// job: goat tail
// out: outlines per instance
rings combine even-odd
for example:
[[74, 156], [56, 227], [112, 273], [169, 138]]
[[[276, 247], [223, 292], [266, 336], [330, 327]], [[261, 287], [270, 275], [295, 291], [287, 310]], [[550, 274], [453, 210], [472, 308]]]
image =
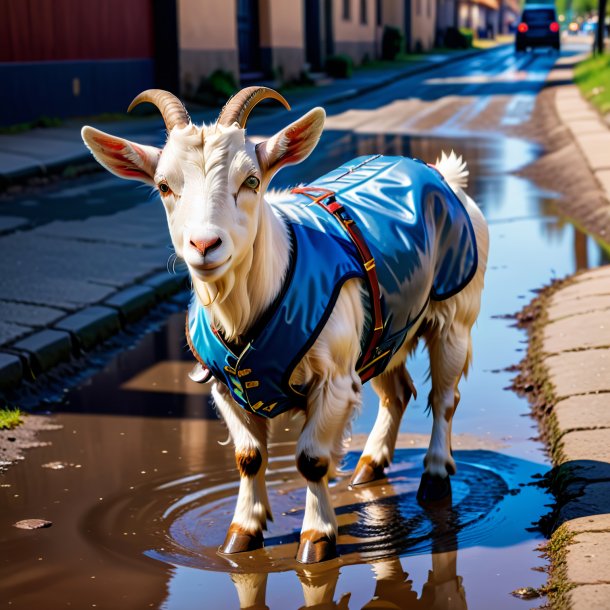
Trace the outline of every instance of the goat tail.
[[468, 185], [469, 170], [467, 168], [467, 164], [463, 159], [461, 155], [459, 156], [452, 150], [448, 156], [443, 150], [440, 159], [436, 160], [435, 166], [445, 179], [453, 191], [457, 194], [459, 190], [465, 190]]

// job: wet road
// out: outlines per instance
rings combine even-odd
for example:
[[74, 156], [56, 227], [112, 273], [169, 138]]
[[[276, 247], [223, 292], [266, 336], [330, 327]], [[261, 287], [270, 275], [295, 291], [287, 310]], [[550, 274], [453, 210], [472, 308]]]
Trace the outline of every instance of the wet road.
[[[269, 479], [275, 517], [264, 550], [230, 561], [215, 554], [232, 514], [237, 484], [231, 448], [218, 445], [227, 435], [207, 402], [206, 388], [185, 381], [191, 359], [185, 351], [182, 314], [176, 314], [157, 332], [147, 334], [55, 407], [64, 431], [44, 434], [50, 445], [34, 451], [0, 479], [0, 608], [236, 608], [362, 608], [394, 603], [398, 608], [527, 608], [540, 604], [510, 597], [510, 591], [523, 586], [540, 586], [546, 579], [536, 548], [543, 538], [531, 525], [547, 512], [550, 498], [532, 482], [549, 467], [525, 401], [505, 389], [512, 375], [504, 370], [521, 359], [526, 337], [501, 316], [518, 310], [532, 296], [530, 291], [577, 268], [604, 263], [602, 251], [556, 212], [554, 195], [513, 174], [540, 154], [536, 145], [510, 135], [510, 129], [526, 125], [538, 91], [555, 57], [543, 53], [515, 58], [509, 49], [500, 49], [459, 64], [405, 80], [352, 103], [331, 108], [328, 128], [316, 153], [303, 165], [279, 174], [276, 186], [306, 181], [355, 156], [372, 153], [403, 154], [431, 161], [443, 150], [455, 149], [466, 157], [471, 171], [469, 193], [478, 201], [490, 224], [491, 252], [481, 315], [473, 336], [475, 360], [470, 378], [461, 384], [462, 399], [454, 421], [459, 472], [454, 481], [452, 509], [427, 513], [414, 502], [423, 457], [422, 436], [429, 433], [431, 422], [425, 412], [427, 362], [422, 351], [409, 364], [421, 397], [408, 408], [395, 461], [387, 481], [351, 493], [342, 478], [332, 487], [340, 522], [340, 559], [309, 570], [293, 561], [305, 494], [293, 466], [293, 430], [274, 430]], [[115, 212], [123, 206], [140, 205], [142, 191], [101, 174], [39, 196], [37, 207], [16, 200], [0, 212], [15, 215], [39, 207], [44, 213], [29, 212], [33, 223]], [[377, 407], [371, 390], [367, 387], [362, 414], [354, 424], [356, 445], [373, 423]], [[50, 529], [28, 532], [11, 528], [12, 521], [38, 516], [54, 521]], [[252, 123], [254, 133], [264, 136], [277, 127], [280, 119], [262, 116]], [[358, 452], [347, 455], [346, 470], [354, 466]]]

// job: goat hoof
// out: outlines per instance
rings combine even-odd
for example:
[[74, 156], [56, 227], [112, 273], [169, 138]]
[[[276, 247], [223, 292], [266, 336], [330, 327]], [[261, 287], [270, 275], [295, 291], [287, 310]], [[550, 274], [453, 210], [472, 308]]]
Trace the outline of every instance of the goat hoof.
[[336, 544], [335, 539], [327, 535], [316, 532], [308, 532], [304, 535], [302, 535], [297, 553], [296, 558], [299, 563], [307, 564], [318, 563], [332, 559], [337, 558]]
[[219, 552], [223, 554], [233, 554], [256, 550], [263, 547], [263, 537], [262, 532], [248, 532], [238, 525], [232, 524], [228, 531], [223, 545], [219, 548]]
[[366, 484], [384, 478], [384, 467], [369, 459], [365, 460], [361, 459], [358, 463], [350, 481], [350, 485], [352, 487]]
[[424, 472], [422, 476], [417, 494], [417, 500], [419, 504], [425, 507], [443, 507], [451, 504], [452, 498], [452, 494], [450, 476], [442, 477]]

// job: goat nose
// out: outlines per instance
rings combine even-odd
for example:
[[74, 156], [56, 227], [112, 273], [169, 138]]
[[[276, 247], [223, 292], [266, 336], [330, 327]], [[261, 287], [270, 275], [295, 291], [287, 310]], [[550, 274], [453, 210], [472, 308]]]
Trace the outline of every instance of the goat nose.
[[203, 256], [207, 253], [215, 249], [221, 245], [222, 241], [219, 237], [211, 237], [213, 238], [199, 240], [193, 239], [190, 240], [190, 245], [193, 247]]

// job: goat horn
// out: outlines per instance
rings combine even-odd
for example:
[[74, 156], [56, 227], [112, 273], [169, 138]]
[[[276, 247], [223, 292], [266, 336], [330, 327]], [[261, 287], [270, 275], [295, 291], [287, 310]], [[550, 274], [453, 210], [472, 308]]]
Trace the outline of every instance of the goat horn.
[[139, 94], [131, 103], [128, 108], [128, 112], [141, 103], [148, 102], [154, 104], [160, 111], [164, 120], [168, 133], [175, 126], [182, 128], [189, 124], [190, 118], [182, 102], [173, 94], [164, 90], [156, 89], [149, 89]]
[[245, 88], [240, 91], [230, 98], [223, 108], [218, 118], [217, 123], [225, 126], [229, 126], [237, 122], [242, 129], [245, 127], [248, 117], [253, 108], [260, 102], [265, 99], [274, 99], [282, 103], [287, 110], [290, 110], [290, 105], [283, 96], [274, 90], [266, 87], [253, 86]]

